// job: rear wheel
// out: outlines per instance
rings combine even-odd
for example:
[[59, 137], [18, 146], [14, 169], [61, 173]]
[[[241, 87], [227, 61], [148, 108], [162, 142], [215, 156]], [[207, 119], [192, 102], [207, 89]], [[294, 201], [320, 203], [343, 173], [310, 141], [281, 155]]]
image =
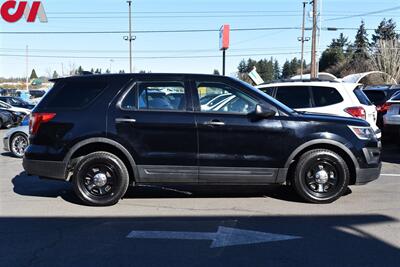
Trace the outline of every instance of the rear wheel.
[[95, 206], [108, 206], [116, 204], [124, 195], [127, 191], [129, 180], [128, 170], [122, 161], [116, 156], [107, 152], [95, 152], [84, 157], [76, 166], [74, 170], [73, 181], [73, 187], [76, 194], [85, 204]]
[[28, 145], [28, 140], [27, 136], [21, 133], [16, 133], [18, 134], [13, 135], [10, 141], [10, 149], [14, 156], [21, 158], [23, 157], [26, 149]]
[[304, 153], [300, 158], [296, 167], [292, 185], [298, 194], [304, 199], [309, 202], [316, 203], [330, 203], [341, 197], [346, 191], [350, 177], [348, 166], [341, 156], [331, 150], [321, 149], [316, 149]]

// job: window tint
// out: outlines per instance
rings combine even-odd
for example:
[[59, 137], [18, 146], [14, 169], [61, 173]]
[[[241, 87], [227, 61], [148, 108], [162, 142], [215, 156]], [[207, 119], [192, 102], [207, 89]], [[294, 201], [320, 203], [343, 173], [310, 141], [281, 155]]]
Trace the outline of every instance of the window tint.
[[366, 105], [372, 105], [372, 104], [368, 98], [360, 88], [359, 87], [357, 88], [353, 91], [356, 96], [361, 104]]
[[344, 100], [340, 94], [335, 88], [327, 87], [311, 87], [312, 89], [314, 100], [314, 107], [322, 107], [336, 104], [340, 103]]
[[47, 108], [55, 108], [72, 109], [83, 108], [95, 99], [107, 86], [107, 82], [97, 81], [69, 81], [60, 85], [49, 98], [46, 105]]
[[309, 88], [304, 86], [293, 86], [289, 87], [278, 87], [277, 90], [276, 99], [289, 107], [294, 109], [299, 108], [307, 108], [311, 107], [310, 95]]
[[158, 82], [154, 83], [139, 83], [138, 102], [138, 108], [142, 110], [185, 110], [186, 108], [185, 88], [183, 82]]
[[260, 90], [271, 96], [272, 96], [273, 92], [273, 89], [275, 88], [269, 87], [267, 88], [260, 88]]
[[[215, 112], [232, 113], [236, 113], [247, 114], [255, 109], [257, 102], [256, 100], [239, 90], [222, 83], [203, 82], [201, 83], [197, 83], [198, 92], [200, 100], [201, 107], [201, 112]], [[201, 101], [201, 100], [205, 98], [211, 99], [208, 101]]]
[[386, 102], [386, 99], [387, 97], [385, 92], [380, 90], [381, 91], [375, 90], [365, 90], [364, 93], [373, 104], [377, 105], [381, 105]]

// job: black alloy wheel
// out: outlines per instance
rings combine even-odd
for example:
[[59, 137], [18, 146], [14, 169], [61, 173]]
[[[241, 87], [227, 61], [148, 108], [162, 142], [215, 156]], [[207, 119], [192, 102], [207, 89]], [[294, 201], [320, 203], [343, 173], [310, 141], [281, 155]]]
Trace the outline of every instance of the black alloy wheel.
[[340, 155], [332, 151], [324, 149], [316, 149], [304, 153], [300, 158], [296, 167], [295, 173], [292, 184], [297, 193], [306, 201], [314, 203], [330, 203], [336, 200], [342, 196], [346, 190], [349, 183], [350, 176], [348, 167], [346, 163]]
[[76, 166], [74, 170], [73, 181], [73, 187], [76, 194], [85, 204], [95, 206], [107, 206], [116, 204], [123, 196], [127, 191], [129, 180], [129, 176], [127, 168], [121, 160], [113, 154], [106, 152], [95, 152], [84, 157]]

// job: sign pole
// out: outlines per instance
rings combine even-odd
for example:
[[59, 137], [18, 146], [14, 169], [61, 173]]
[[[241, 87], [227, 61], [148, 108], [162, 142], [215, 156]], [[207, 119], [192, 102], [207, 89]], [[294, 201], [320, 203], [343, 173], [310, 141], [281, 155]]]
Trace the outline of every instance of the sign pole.
[[223, 62], [222, 75], [225, 76], [225, 69], [226, 63], [225, 65], [226, 55], [226, 49], [221, 50], [223, 51]]

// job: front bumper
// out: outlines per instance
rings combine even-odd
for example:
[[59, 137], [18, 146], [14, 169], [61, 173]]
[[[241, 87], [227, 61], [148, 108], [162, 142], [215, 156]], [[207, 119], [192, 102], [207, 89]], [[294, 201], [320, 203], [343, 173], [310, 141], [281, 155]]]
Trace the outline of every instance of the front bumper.
[[9, 138], [8, 137], [4, 137], [6, 138], [3, 138], [3, 147], [5, 151], [9, 152], [10, 150], [9, 142]]
[[355, 172], [357, 172], [357, 176], [355, 185], [363, 185], [378, 179], [381, 173], [382, 164], [380, 162], [378, 166], [379, 167], [371, 168], [367, 168], [359, 169]]
[[67, 179], [67, 164], [62, 161], [50, 161], [32, 160], [24, 158], [23, 161], [23, 167], [28, 175], [32, 175], [50, 179], [65, 180]]

